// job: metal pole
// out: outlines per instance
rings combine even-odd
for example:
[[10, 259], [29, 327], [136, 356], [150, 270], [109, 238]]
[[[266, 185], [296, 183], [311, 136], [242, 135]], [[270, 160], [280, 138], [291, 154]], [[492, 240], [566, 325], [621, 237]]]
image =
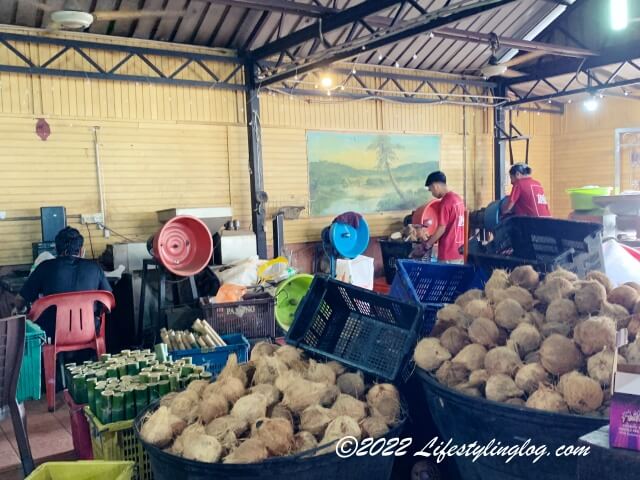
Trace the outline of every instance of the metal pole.
[[253, 230], [256, 236], [258, 258], [267, 259], [267, 242], [265, 226], [265, 210], [257, 195], [264, 191], [263, 166], [261, 147], [260, 108], [258, 95], [259, 91], [255, 83], [255, 63], [251, 60], [245, 61], [246, 107], [247, 128], [248, 136], [248, 154], [250, 178], [252, 219]]
[[[505, 149], [504, 141], [501, 140], [502, 132], [506, 132], [506, 113], [504, 108], [499, 106], [493, 109], [494, 123], [494, 184], [495, 200], [501, 199], [504, 195], [505, 166], [506, 162]], [[493, 90], [495, 96], [502, 97], [506, 95], [506, 86], [500, 82]]]

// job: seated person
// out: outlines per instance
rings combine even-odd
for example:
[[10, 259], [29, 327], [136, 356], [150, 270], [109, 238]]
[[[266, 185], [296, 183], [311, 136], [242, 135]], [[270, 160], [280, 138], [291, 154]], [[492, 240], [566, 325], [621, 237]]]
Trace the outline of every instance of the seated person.
[[[38, 265], [28, 278], [16, 300], [16, 308], [20, 310], [36, 301], [39, 297], [62, 293], [92, 290], [101, 290], [112, 291], [110, 286], [101, 267], [95, 261], [84, 259], [83, 237], [76, 228], [67, 227], [58, 233], [55, 239], [57, 257], [43, 262]], [[55, 310], [51, 308], [44, 312], [37, 321], [38, 325], [46, 332], [47, 337], [53, 341], [55, 334]], [[96, 332], [100, 328], [99, 317], [96, 317]]]

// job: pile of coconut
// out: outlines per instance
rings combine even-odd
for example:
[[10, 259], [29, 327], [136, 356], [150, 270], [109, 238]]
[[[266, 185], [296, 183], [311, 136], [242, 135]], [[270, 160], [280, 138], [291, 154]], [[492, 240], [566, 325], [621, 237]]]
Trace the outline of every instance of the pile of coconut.
[[476, 289], [465, 292], [453, 304], [447, 305], [437, 313], [437, 320], [429, 338], [422, 339], [413, 354], [418, 367], [434, 373], [439, 382], [466, 394], [500, 402], [554, 412], [609, 416], [610, 389], [617, 329], [627, 328], [633, 342], [619, 351], [618, 362], [640, 364], [640, 285], [629, 283], [615, 288], [603, 272], [591, 271], [583, 281], [563, 268], [547, 274], [543, 281], [531, 266], [521, 266], [509, 273], [503, 270], [495, 270], [483, 290]]
[[385, 435], [401, 421], [402, 412], [399, 392], [393, 385], [384, 383], [372, 385], [366, 383], [361, 372], [349, 372], [338, 362], [321, 363], [304, 357], [302, 351], [290, 346], [280, 346], [259, 342], [253, 349], [248, 363], [239, 365], [234, 355], [230, 356], [226, 366], [213, 384], [203, 380], [193, 382], [182, 392], [163, 397], [159, 408], [145, 419], [140, 434], [145, 441], [175, 455], [200, 462], [239, 464], [259, 462], [269, 458], [297, 454], [310, 450], [309, 455], [333, 453], [336, 441], [346, 436], [378, 438]]

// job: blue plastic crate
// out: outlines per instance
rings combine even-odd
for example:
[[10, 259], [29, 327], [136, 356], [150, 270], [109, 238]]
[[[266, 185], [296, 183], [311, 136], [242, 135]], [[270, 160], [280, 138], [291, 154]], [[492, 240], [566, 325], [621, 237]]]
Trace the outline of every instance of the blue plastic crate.
[[377, 378], [392, 382], [406, 375], [405, 368], [410, 362], [417, 338], [422, 312], [421, 307], [414, 302], [410, 303], [383, 295], [323, 276], [315, 276], [307, 294], [297, 309], [294, 321], [287, 333], [286, 342], [306, 351], [312, 355], [339, 362]]
[[391, 287], [390, 296], [406, 301], [414, 302], [420, 304], [423, 309], [423, 319], [420, 331], [421, 337], [429, 334], [435, 323], [437, 311], [445, 304], [453, 303], [458, 296], [467, 291], [474, 288], [482, 289], [486, 281], [484, 274], [478, 269], [469, 265], [455, 265], [407, 260], [398, 260], [397, 267], [397, 272]]
[[248, 362], [250, 346], [249, 342], [242, 334], [221, 335], [221, 337], [228, 346], [203, 349], [197, 349], [174, 351], [169, 352], [174, 360], [186, 357], [191, 357], [194, 365], [204, 366], [206, 370], [215, 375], [219, 374], [224, 367], [230, 354], [234, 353], [237, 355], [238, 363], [243, 363]]

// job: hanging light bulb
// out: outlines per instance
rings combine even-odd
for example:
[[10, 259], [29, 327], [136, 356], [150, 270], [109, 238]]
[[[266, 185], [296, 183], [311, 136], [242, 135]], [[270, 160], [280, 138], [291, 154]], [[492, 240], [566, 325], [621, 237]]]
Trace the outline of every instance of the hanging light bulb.
[[383, 59], [383, 58], [382, 54], [379, 54], [378, 57], [378, 61], [382, 61]]
[[628, 4], [628, 0], [610, 0], [610, 14], [611, 28], [615, 31], [623, 30], [628, 27], [629, 19]]
[[586, 111], [590, 112], [594, 112], [598, 109], [599, 105], [598, 99], [593, 95], [591, 95], [588, 99], [584, 101], [584, 107]]
[[321, 78], [320, 82], [323, 88], [328, 89], [332, 87], [333, 85], [333, 79], [331, 75], [327, 72], [321, 76]]

